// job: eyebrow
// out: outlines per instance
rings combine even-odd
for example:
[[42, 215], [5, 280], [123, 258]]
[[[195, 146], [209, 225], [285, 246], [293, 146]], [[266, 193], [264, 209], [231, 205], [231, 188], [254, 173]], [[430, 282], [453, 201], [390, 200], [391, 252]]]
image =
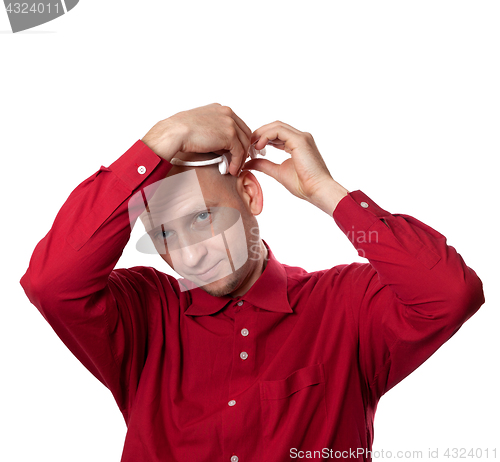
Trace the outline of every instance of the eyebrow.
[[207, 209], [207, 208], [214, 207], [218, 204], [218, 201], [207, 200], [206, 199], [205, 204], [197, 206], [192, 209], [191, 210], [187, 215], [193, 214]]
[[[216, 207], [219, 203], [219, 201], [209, 200], [205, 200], [205, 204], [200, 204], [194, 207], [184, 215], [175, 219], [167, 221], [166, 223], [183, 218], [188, 217], [197, 213], [208, 210], [212, 207]], [[152, 214], [148, 211], [146, 214], [149, 218], [149, 223], [152, 223], [160, 214]], [[160, 225], [159, 223], [158, 225], [149, 230], [157, 229]]]

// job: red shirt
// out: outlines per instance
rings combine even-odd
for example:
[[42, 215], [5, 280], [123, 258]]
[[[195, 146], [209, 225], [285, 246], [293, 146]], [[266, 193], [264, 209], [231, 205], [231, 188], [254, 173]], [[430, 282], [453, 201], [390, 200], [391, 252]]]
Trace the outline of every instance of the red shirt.
[[343, 198], [333, 213], [334, 220], [369, 263], [354, 263], [312, 273], [278, 262], [270, 250], [266, 269], [250, 290], [237, 301], [229, 296], [213, 297], [200, 288], [182, 292], [176, 279], [151, 267], [114, 268], [131, 234], [127, 200], [140, 189], [163, 178], [172, 166], [139, 141], [108, 168], [103, 167], [74, 190], [59, 212], [49, 233], [37, 246], [21, 283], [29, 298], [76, 357], [112, 392], [128, 426], [121, 462], [164, 461], [277, 462], [308, 457], [370, 461], [374, 415], [379, 398], [431, 356], [484, 302], [481, 280], [440, 233], [410, 216], [389, 214], [359, 190]]

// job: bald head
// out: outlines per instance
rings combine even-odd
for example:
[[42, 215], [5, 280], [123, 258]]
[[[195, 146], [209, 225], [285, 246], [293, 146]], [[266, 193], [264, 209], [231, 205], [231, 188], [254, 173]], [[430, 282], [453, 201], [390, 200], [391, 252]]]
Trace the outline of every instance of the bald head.
[[[240, 287], [246, 287], [259, 264], [261, 264], [265, 249], [259, 238], [258, 224], [255, 216], [261, 212], [263, 199], [260, 185], [254, 175], [249, 171], [243, 171], [238, 178], [230, 174], [222, 175], [217, 164], [202, 166], [189, 166], [173, 165], [165, 178], [152, 197], [148, 197], [145, 211], [140, 217], [162, 258], [179, 274], [215, 296], [227, 294]], [[175, 157], [184, 161], [202, 161], [217, 158], [223, 153], [179, 153]], [[259, 259], [250, 258], [249, 249], [255, 253], [258, 248]]]
[[[222, 175], [219, 170], [219, 164], [212, 164], [204, 166], [182, 166], [174, 165], [167, 175], [169, 177], [185, 171], [195, 170], [204, 194], [206, 197], [219, 194], [221, 198], [228, 195], [235, 197], [238, 193], [237, 188], [238, 177], [229, 174]], [[188, 153], [178, 152], [175, 157], [180, 160], [192, 162], [195, 161], [205, 161], [215, 159], [228, 151], [221, 151], [218, 153], [213, 152], [207, 153], [198, 153], [190, 152]]]

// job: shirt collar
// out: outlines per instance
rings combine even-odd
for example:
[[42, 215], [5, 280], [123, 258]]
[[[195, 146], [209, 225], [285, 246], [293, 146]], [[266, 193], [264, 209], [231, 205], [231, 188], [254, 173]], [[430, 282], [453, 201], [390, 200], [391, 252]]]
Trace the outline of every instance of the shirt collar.
[[[269, 311], [287, 313], [292, 313], [293, 311], [290, 306], [287, 293], [287, 274], [283, 265], [278, 261], [265, 241], [262, 240], [268, 251], [268, 260], [265, 268], [263, 272], [247, 293], [237, 299], [245, 301], [256, 307]], [[236, 299], [228, 295], [217, 297], [210, 295], [201, 288], [197, 287], [190, 290], [191, 299], [191, 303], [183, 314], [197, 316], [214, 314]]]

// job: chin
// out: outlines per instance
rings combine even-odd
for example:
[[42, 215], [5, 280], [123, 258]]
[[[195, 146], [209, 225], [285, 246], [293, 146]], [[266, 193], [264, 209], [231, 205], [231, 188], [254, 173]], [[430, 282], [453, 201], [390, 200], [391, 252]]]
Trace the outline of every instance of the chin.
[[219, 297], [230, 294], [240, 286], [242, 281], [242, 267], [241, 269], [233, 273], [218, 280], [204, 285], [200, 287], [203, 290], [213, 296]]

